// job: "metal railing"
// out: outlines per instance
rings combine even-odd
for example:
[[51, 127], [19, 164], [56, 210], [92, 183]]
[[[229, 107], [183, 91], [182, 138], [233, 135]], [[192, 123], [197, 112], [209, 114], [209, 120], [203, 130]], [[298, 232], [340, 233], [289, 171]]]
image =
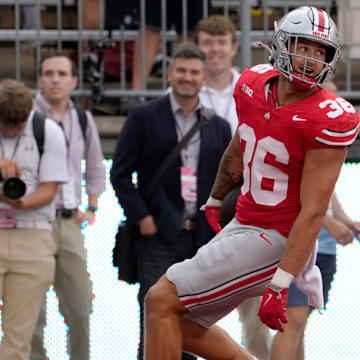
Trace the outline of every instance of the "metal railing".
[[[15, 59], [14, 63], [16, 79], [21, 80], [21, 43], [30, 41], [34, 43], [36, 69], [38, 69], [42, 50], [44, 43], [52, 41], [58, 49], [64, 48], [64, 42], [73, 42], [77, 50], [79, 73], [79, 87], [74, 91], [74, 95], [91, 96], [93, 91], [84, 83], [83, 50], [83, 42], [90, 41], [97, 43], [110, 43], [115, 41], [120, 42], [120, 49], [119, 54], [121, 66], [119, 81], [111, 84], [111, 89], [106, 81], [102, 84], [103, 88], [101, 94], [104, 98], [135, 97], [154, 97], [162, 95], [167, 86], [165, 66], [166, 68], [167, 45], [177, 41], [177, 34], [174, 30], [166, 29], [166, 0], [162, 0], [162, 24], [160, 34], [163, 60], [162, 67], [162, 78], [156, 89], [148, 89], [145, 68], [145, 56], [142, 60], [142, 90], [132, 91], [126, 80], [125, 65], [125, 42], [135, 42], [138, 31], [125, 29], [124, 23], [119, 18], [119, 28], [108, 30], [105, 23], [104, 8], [105, 0], [99, 0], [99, 28], [95, 30], [88, 30], [84, 28], [83, 19], [83, 0], [78, 0], [73, 16], [77, 18], [77, 25], [75, 29], [63, 28], [63, 7], [61, 0], [0, 0], [0, 6], [11, 6], [14, 14], [14, 27], [10, 29], [0, 28], [0, 46], [8, 46], [12, 42], [15, 50]], [[267, 42], [271, 37], [273, 30], [272, 18], [279, 18], [288, 10], [304, 4], [302, 0], [265, 0], [261, 1], [251, 0], [212, 0], [211, 4], [214, 12], [238, 18], [239, 24], [237, 31], [237, 37], [240, 45], [238, 66], [241, 70], [253, 64], [255, 54], [260, 58], [266, 59], [262, 49], [258, 49], [253, 45], [257, 41]], [[36, 29], [26, 30], [21, 28], [21, 7], [25, 5], [35, 5], [39, 15], [41, 7], [45, 6], [56, 10], [56, 23], [53, 29], [44, 29], [38, 23]], [[357, 86], [358, 79], [353, 76], [354, 71], [353, 60], [345, 56], [344, 61], [345, 65], [338, 76], [344, 79], [344, 84], [338, 93], [346, 98], [360, 103], [360, 91], [353, 86], [354, 80]], [[142, 53], [146, 52], [146, 42], [145, 37], [146, 1], [152, 0], [140, 0], [140, 7], [139, 28], [142, 35]], [[183, 2], [182, 12], [183, 36], [186, 42], [189, 35], [187, 25], [188, 8], [186, 3], [192, 0], [178, 0]], [[322, 1], [308, 1], [309, 5], [321, 7], [329, 12], [336, 10], [334, 0], [324, 0]], [[256, 18], [263, 28], [254, 30], [252, 21]], [[207, 0], [203, 0], [203, 8], [204, 16], [208, 16]], [[100, 71], [104, 72], [103, 65]]]

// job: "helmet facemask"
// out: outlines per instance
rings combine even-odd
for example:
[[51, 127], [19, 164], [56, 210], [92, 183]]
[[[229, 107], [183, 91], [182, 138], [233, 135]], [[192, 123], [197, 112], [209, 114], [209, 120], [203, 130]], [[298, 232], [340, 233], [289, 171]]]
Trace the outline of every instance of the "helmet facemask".
[[[306, 6], [294, 10], [287, 14], [279, 21], [279, 27], [275, 21], [275, 32], [272, 40], [270, 61], [296, 88], [305, 89], [317, 86], [324, 86], [331, 77], [334, 71], [339, 56], [340, 48], [337, 36], [337, 31], [336, 26], [327, 14], [322, 10]], [[305, 56], [296, 53], [297, 45], [300, 39], [314, 41], [326, 46], [326, 59], [323, 61]], [[307, 65], [310, 61], [321, 64], [323, 68], [319, 75], [312, 77], [307, 74]], [[304, 59], [304, 68], [300, 73], [293, 70], [292, 63], [292, 57], [296, 56]], [[322, 27], [318, 22], [321, 17], [322, 21]]]
[[[307, 39], [313, 41], [318, 41], [315, 39], [301, 35], [290, 35], [280, 31], [277, 34], [277, 39], [279, 46], [276, 50], [273, 45], [273, 64], [296, 88], [305, 89], [317, 86], [324, 86], [331, 77], [334, 71], [337, 60], [339, 56], [339, 50], [328, 44], [326, 44], [326, 60], [324, 61], [298, 54], [297, 51], [297, 46], [300, 39]], [[315, 77], [308, 75], [308, 69], [307, 65], [309, 62], [321, 64], [323, 68], [319, 75]], [[296, 57], [304, 59], [303, 71], [299, 72], [298, 70], [295, 71], [292, 65], [292, 57]], [[321, 44], [325, 44], [322, 41]], [[290, 45], [294, 44], [293, 47]]]

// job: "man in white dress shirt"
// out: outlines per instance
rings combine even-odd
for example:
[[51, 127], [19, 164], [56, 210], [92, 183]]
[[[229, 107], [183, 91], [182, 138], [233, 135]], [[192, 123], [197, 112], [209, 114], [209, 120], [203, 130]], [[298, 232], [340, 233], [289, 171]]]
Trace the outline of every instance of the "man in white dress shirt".
[[238, 127], [238, 121], [233, 94], [236, 83], [240, 76], [240, 74], [236, 69], [232, 67], [232, 62], [238, 50], [238, 45], [236, 39], [236, 31], [232, 22], [228, 19], [220, 15], [213, 15], [202, 20], [197, 24], [195, 36], [195, 40], [200, 49], [205, 53], [207, 59], [208, 71], [206, 81], [200, 92], [200, 97], [204, 106], [213, 110], [220, 116], [227, 120], [230, 124], [232, 131], [233, 135]]
[[[232, 67], [232, 61], [238, 50], [238, 45], [236, 39], [236, 30], [232, 22], [223, 16], [219, 15], [212, 15], [207, 18], [201, 20], [197, 25], [195, 35], [195, 40], [200, 49], [205, 53], [207, 59], [208, 71], [206, 81], [199, 94], [201, 101], [205, 107], [209, 108], [215, 111], [217, 115], [228, 121], [231, 127], [233, 136], [238, 128], [238, 120], [235, 103], [233, 97], [235, 85], [241, 74]], [[243, 325], [243, 342], [246, 349], [260, 359], [266, 359], [269, 353], [270, 347], [270, 336], [268, 328], [260, 320], [257, 314], [260, 305], [261, 297], [249, 299], [240, 304], [238, 308], [240, 319]]]

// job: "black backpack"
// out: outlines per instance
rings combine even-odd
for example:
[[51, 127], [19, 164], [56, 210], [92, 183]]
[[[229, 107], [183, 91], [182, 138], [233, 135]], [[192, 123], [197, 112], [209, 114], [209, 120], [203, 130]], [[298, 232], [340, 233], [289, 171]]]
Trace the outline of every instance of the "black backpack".
[[[33, 131], [35, 139], [37, 144], [40, 157], [42, 156], [44, 148], [44, 143], [45, 133], [44, 129], [45, 125], [45, 116], [41, 113], [35, 111], [33, 119]], [[87, 118], [86, 113], [84, 108], [78, 105], [74, 105], [77, 112], [78, 118], [82, 132], [83, 137], [85, 142], [86, 136], [87, 122]]]

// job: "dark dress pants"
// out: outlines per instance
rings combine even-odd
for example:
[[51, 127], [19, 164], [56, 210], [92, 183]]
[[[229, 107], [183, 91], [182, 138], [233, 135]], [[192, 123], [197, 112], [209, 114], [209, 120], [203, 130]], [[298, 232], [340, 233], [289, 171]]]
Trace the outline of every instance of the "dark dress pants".
[[[138, 360], [143, 360], [144, 333], [143, 329], [144, 313], [144, 299], [147, 292], [151, 286], [155, 284], [158, 279], [165, 273], [169, 266], [173, 264], [194, 256], [196, 252], [195, 231], [181, 230], [175, 240], [169, 243], [165, 239], [161, 239], [158, 234], [141, 236], [137, 245], [138, 260], [137, 262], [140, 286], [140, 290], [138, 295], [138, 299], [140, 306], [140, 342], [138, 352]], [[182, 360], [192, 360], [197, 358], [189, 354], [183, 353]]]

